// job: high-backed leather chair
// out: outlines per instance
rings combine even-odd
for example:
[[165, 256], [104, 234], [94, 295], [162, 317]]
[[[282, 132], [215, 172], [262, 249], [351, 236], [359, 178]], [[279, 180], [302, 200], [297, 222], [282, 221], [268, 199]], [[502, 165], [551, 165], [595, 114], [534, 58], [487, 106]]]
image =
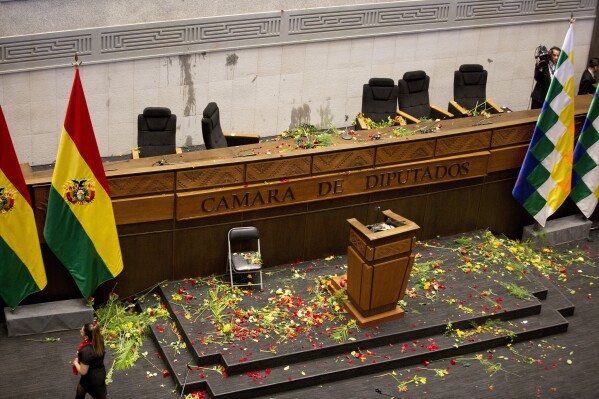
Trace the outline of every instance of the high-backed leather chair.
[[397, 108], [397, 97], [398, 89], [393, 80], [389, 78], [371, 78], [368, 83], [363, 85], [362, 106], [362, 116], [370, 118], [374, 122], [380, 122], [387, 121], [388, 117], [395, 119]]
[[435, 119], [442, 119], [453, 118], [454, 115], [430, 103], [429, 92], [430, 77], [422, 70], [406, 72], [398, 82], [398, 109], [397, 113], [405, 119], [409, 123], [420, 123], [420, 118]]
[[176, 115], [172, 114], [170, 108], [160, 107], [148, 107], [143, 110], [143, 113], [138, 115], [138, 148], [133, 150], [133, 158], [173, 154], [177, 153], [176, 142]]
[[211, 149], [222, 148], [247, 144], [254, 144], [259, 142], [260, 136], [256, 134], [244, 134], [230, 133], [224, 134], [220, 122], [220, 112], [216, 103], [210, 102], [203, 111], [203, 117], [201, 121], [203, 138], [206, 149]]
[[478, 112], [487, 111], [491, 113], [503, 113], [502, 109], [486, 96], [487, 71], [483, 69], [482, 65], [476, 64], [465, 64], [460, 66], [459, 70], [454, 72], [454, 100], [449, 103], [448, 111], [458, 116], [469, 116], [474, 112]]

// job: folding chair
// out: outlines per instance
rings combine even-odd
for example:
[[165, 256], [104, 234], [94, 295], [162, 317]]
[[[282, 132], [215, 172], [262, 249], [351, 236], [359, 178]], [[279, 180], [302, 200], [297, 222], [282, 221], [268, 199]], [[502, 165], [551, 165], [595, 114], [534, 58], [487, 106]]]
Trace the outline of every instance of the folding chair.
[[[237, 227], [228, 231], [228, 251], [227, 270], [230, 274], [231, 286], [252, 286], [256, 285], [260, 286], [260, 290], [263, 290], [262, 273], [261, 271], [263, 262], [262, 263], [260, 248], [260, 235], [257, 227]], [[235, 284], [234, 278], [234, 274], [250, 274], [258, 272], [259, 278], [259, 283], [255, 284], [249, 281], [245, 283]], [[256, 251], [232, 252], [232, 246], [238, 243], [244, 243], [250, 246], [255, 242], [256, 247]]]

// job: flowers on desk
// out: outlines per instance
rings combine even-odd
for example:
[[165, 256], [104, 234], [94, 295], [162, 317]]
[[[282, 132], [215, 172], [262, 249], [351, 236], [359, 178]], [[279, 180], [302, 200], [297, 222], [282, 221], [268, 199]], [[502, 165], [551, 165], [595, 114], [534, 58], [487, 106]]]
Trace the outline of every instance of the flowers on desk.
[[386, 121], [375, 122], [370, 118], [364, 116], [360, 111], [352, 123], [354, 126], [358, 126], [358, 125], [364, 129], [370, 130], [371, 129], [376, 129], [394, 126], [398, 125], [402, 126], [407, 124], [404, 118], [398, 115], [393, 119], [388, 116]]
[[302, 123], [281, 133], [281, 138], [288, 138], [297, 139], [297, 148], [301, 148], [306, 149], [313, 148], [326, 147], [332, 145], [332, 140], [331, 133], [338, 133], [337, 129], [330, 127], [327, 129], [317, 129], [314, 125], [307, 123]]

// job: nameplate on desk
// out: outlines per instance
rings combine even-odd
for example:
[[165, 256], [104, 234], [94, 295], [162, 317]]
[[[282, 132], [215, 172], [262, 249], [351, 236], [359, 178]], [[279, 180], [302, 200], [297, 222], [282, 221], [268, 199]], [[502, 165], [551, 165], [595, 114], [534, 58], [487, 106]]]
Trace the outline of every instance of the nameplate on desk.
[[453, 157], [353, 171], [273, 182], [177, 193], [176, 208], [176, 220], [193, 219], [231, 213], [244, 212], [273, 207], [317, 201], [381, 191], [433, 184], [486, 176], [489, 156], [488, 150], [463, 156]]

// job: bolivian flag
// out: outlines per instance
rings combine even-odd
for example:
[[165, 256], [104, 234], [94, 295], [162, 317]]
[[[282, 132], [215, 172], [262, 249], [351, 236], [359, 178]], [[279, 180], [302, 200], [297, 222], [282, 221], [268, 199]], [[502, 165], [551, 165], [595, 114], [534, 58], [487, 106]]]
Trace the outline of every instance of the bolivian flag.
[[45, 239], [49, 247], [68, 270], [85, 298], [90, 297], [98, 286], [104, 282], [117, 276], [124, 269], [108, 185], [99, 152], [77, 67], [64, 123], [48, 200], [48, 206], [44, 232]]
[[47, 283], [33, 211], [29, 194], [26, 185], [9, 133], [3, 113], [0, 106], [0, 294], [12, 310], [27, 296], [44, 288]]

